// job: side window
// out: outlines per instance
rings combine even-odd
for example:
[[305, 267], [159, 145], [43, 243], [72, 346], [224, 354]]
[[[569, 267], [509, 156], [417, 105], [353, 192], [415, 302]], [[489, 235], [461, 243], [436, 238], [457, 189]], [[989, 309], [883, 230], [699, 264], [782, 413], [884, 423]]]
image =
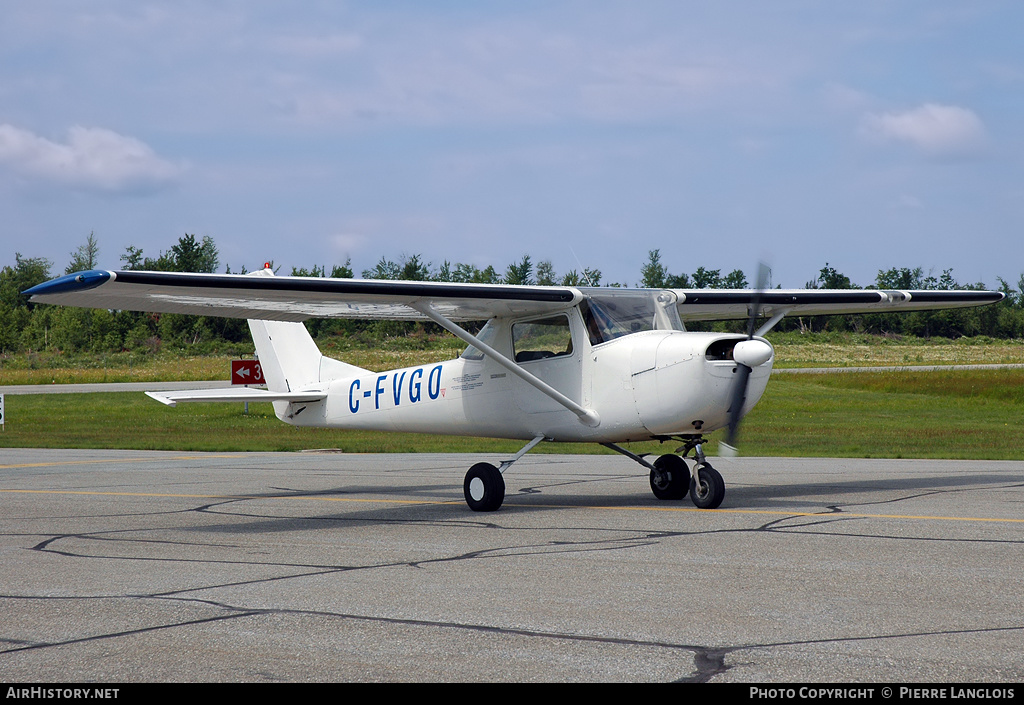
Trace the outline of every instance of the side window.
[[572, 354], [573, 349], [569, 321], [565, 314], [542, 319], [516, 323], [512, 326], [512, 335], [515, 361], [522, 362]]

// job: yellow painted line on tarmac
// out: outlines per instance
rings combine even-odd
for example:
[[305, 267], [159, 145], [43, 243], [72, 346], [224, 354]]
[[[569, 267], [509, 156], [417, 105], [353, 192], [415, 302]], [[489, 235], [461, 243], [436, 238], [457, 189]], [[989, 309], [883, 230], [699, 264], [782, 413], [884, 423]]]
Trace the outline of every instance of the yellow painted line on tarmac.
[[[961, 517], [937, 515], [909, 515], [851, 512], [807, 512], [753, 509], [718, 509], [710, 510], [691, 507], [664, 507], [588, 505], [514, 503], [505, 505], [507, 509], [524, 508], [659, 512], [700, 513], [711, 515], [741, 515], [825, 518], [852, 518], [995, 523], [1024, 524], [1024, 519], [991, 517]], [[48, 494], [129, 497], [168, 498], [226, 500], [295, 500], [354, 503], [409, 505], [461, 505], [462, 500], [405, 500], [390, 498], [346, 497], [332, 497], [317, 495], [241, 495], [161, 493], [39, 489], [0, 489], [0, 494]]]
[[457, 502], [442, 501], [383, 499], [340, 497], [331, 497], [299, 495], [230, 495], [204, 494], [156, 493], [101, 491], [71, 490], [39, 490], [17, 489], [0, 489], [0, 494], [44, 494], [131, 497], [199, 499], [228, 500], [314, 500], [335, 502], [408, 504], [412, 505], [421, 504], [456, 504]]
[[12, 464], [0, 464], [0, 470], [39, 467], [76, 465], [89, 464], [105, 464], [150, 462], [190, 460], [210, 458], [234, 458], [246, 454], [239, 453], [228, 455], [177, 456], [126, 458], [108, 458], [102, 459], [47, 462]]

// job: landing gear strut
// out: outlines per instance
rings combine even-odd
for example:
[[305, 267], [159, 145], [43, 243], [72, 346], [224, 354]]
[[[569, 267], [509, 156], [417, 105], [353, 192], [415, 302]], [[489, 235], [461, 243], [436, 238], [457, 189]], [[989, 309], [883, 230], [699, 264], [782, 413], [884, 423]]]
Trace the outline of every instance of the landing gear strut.
[[[704, 509], [713, 509], [720, 506], [725, 497], [725, 483], [720, 473], [711, 466], [704, 454], [702, 446], [705, 441], [702, 436], [684, 438], [684, 444], [673, 453], [660, 456], [652, 464], [642, 457], [614, 444], [606, 443], [601, 444], [621, 453], [650, 469], [650, 483], [653, 494], [660, 500], [680, 500], [688, 493], [695, 506]], [[694, 455], [693, 470], [689, 470], [684, 459], [692, 451]]]
[[714, 509], [720, 506], [725, 496], [725, 483], [720, 473], [708, 463], [702, 447], [704, 440], [701, 436], [687, 440], [676, 452], [682, 451], [684, 458], [692, 449], [694, 453], [695, 461], [691, 476], [689, 492], [691, 500], [697, 508], [708, 509]]
[[544, 436], [537, 436], [511, 458], [502, 462], [499, 467], [483, 462], [473, 465], [467, 473], [464, 480], [464, 494], [467, 504], [473, 511], [486, 512], [495, 511], [501, 507], [505, 494], [505, 485], [502, 473], [541, 441], [544, 440]]

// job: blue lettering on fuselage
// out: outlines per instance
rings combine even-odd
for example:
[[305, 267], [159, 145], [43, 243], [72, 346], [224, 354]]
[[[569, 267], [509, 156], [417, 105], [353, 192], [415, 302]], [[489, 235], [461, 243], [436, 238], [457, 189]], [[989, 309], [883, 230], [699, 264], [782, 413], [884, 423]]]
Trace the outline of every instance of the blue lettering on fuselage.
[[350, 412], [354, 414], [358, 412], [359, 407], [359, 403], [358, 399], [354, 399], [354, 392], [360, 389], [360, 381], [357, 379], [352, 382], [350, 387], [349, 402]]
[[437, 366], [431, 370], [428, 380], [428, 394], [431, 399], [435, 399], [440, 395], [441, 373], [441, 366]]
[[418, 368], [413, 371], [410, 376], [409, 395], [410, 402], [413, 403], [420, 401], [421, 395], [421, 384], [418, 379], [422, 378], [423, 372], [422, 368]]
[[[349, 392], [349, 409], [352, 414], [358, 413], [360, 409], [360, 397], [368, 399], [373, 397], [375, 409], [380, 409], [381, 395], [385, 394], [387, 378], [391, 377], [393, 406], [398, 407], [405, 398], [412, 405], [422, 400], [424, 368], [416, 368], [410, 371], [404, 370], [378, 375], [372, 389], [363, 390], [361, 380], [356, 379], [351, 382]], [[426, 391], [429, 399], [436, 400], [440, 395], [443, 369], [443, 365], [439, 364], [431, 368], [427, 374]], [[409, 381], [405, 384], [406, 376]]]
[[402, 371], [400, 375], [398, 374], [394, 375], [392, 379], [393, 387], [393, 397], [394, 405], [397, 406], [400, 404], [400, 400], [403, 382], [406, 375], [406, 371]]

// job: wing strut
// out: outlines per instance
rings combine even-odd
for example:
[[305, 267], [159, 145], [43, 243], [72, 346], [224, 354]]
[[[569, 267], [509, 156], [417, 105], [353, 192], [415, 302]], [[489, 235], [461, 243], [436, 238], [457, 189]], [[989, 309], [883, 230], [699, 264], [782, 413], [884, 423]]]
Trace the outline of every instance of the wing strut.
[[790, 309], [789, 308], [785, 308], [778, 311], [754, 333], [755, 336], [762, 337], [774, 327], [783, 317], [789, 313]]
[[450, 320], [438, 313], [428, 302], [414, 301], [408, 305], [462, 340], [471, 345], [511, 372], [577, 415], [581, 423], [590, 427], [597, 427], [600, 423], [600, 418], [596, 411], [585, 408], [539, 378], [525, 370], [520, 366]]

